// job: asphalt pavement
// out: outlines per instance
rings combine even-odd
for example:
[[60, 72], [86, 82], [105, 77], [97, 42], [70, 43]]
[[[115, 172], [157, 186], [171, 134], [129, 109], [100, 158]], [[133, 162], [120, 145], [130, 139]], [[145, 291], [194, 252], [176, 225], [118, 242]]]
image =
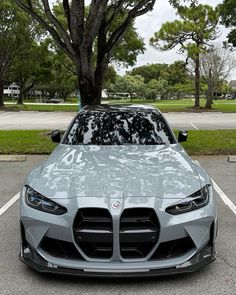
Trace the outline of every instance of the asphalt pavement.
[[[39, 129], [37, 130], [51, 129], [66, 129], [68, 125], [75, 115], [75, 113], [67, 112], [23, 112], [0, 112], [0, 130], [18, 130], [23, 129], [30, 130]], [[213, 130], [232, 129], [236, 129], [236, 113], [226, 113], [211, 112], [207, 113], [166, 113], [164, 114], [172, 128], [183, 130], [181, 129], [190, 130]]]
[[[9, 294], [13, 295], [40, 294], [45, 294], [49, 295], [54, 294], [114, 294], [144, 294], [181, 295], [185, 294], [210, 295], [236, 295], [236, 216], [229, 207], [224, 204], [222, 200], [218, 197], [219, 226], [219, 230], [217, 242], [217, 258], [215, 262], [194, 274], [163, 278], [137, 279], [92, 279], [60, 277], [41, 275], [30, 269], [18, 260], [19, 244], [18, 202], [14, 203], [7, 211], [0, 216], [0, 230], [1, 234], [0, 245], [0, 294], [3, 295]], [[46, 156], [27, 156], [27, 162], [14, 163], [0, 162], [0, 209], [19, 191], [26, 175], [34, 166], [46, 159]], [[229, 163], [226, 156], [221, 156], [217, 157], [198, 157], [196, 158], [208, 172], [218, 185], [231, 200], [236, 205], [236, 188], [235, 183], [236, 167], [236, 163]]]

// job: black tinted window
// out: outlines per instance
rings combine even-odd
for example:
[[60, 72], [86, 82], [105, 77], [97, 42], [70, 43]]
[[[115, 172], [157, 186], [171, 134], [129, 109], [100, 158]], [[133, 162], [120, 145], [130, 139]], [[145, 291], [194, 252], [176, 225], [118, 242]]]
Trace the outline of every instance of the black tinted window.
[[90, 145], [115, 145], [130, 144], [153, 145], [162, 145], [168, 143], [173, 143], [173, 139], [168, 128], [160, 115], [154, 111], [144, 112], [121, 112], [117, 111], [109, 112], [84, 111], [79, 114], [65, 140], [64, 144], [77, 145], [81, 144]]

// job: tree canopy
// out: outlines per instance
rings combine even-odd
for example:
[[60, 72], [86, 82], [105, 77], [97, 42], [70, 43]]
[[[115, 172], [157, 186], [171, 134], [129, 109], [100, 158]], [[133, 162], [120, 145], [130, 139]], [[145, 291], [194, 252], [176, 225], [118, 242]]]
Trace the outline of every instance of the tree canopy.
[[161, 78], [157, 79], [159, 80], [154, 79], [148, 82], [147, 86], [145, 89], [145, 95], [147, 98], [148, 99], [156, 100], [158, 98], [163, 99], [165, 94], [168, 92], [168, 81], [165, 80]]
[[222, 24], [229, 28], [232, 28], [231, 32], [228, 35], [229, 42], [233, 44], [234, 47], [236, 47], [236, 1], [234, 0], [224, 0], [222, 4], [219, 5], [220, 12], [222, 19]]
[[171, 64], [151, 64], [133, 68], [129, 73], [129, 74], [134, 76], [139, 75], [144, 78], [145, 88], [145, 96], [149, 99], [156, 99], [158, 96], [162, 99], [167, 99], [171, 97], [179, 98], [185, 92], [189, 93], [193, 93], [193, 82], [192, 77], [187, 70], [185, 62], [181, 61], [177, 61]]
[[13, 61], [18, 53], [31, 37], [32, 35], [32, 24], [24, 12], [22, 11], [15, 5], [11, 1], [7, 0], [2, 0], [0, 3], [0, 58], [0, 106], [4, 105], [3, 99], [4, 83], [5, 85], [6, 76]]
[[42, 14], [38, 11], [38, 7], [33, 0], [14, 0], [21, 8], [38, 21], [41, 26], [49, 32], [59, 48], [64, 51], [73, 62], [77, 73], [81, 97], [82, 101], [82, 105], [89, 104], [99, 104], [101, 100], [101, 95], [104, 78], [110, 62], [115, 56], [118, 47], [124, 39], [125, 34], [133, 24], [134, 19], [152, 10], [156, 0], [140, 0], [128, 1], [120, 0], [116, 1], [100, 0], [102, 1], [91, 0], [90, 5], [86, 8], [84, 0], [79, 1], [75, 0], [63, 0], [63, 11], [66, 18], [66, 24], [51, 8], [48, 0], [40, 0], [43, 8]]
[[128, 74], [127, 75], [121, 76], [118, 77], [113, 85], [112, 90], [113, 92], [122, 93], [128, 93], [131, 99], [131, 103], [133, 98], [133, 97], [138, 95], [143, 91], [144, 87], [144, 78], [139, 75], [132, 76]]
[[161, 77], [161, 72], [169, 66], [166, 64], [161, 64], [157, 63], [159, 64], [149, 64], [133, 68], [129, 73], [131, 75], [136, 76], [134, 75], [139, 75], [143, 77], [144, 78], [144, 82], [147, 83], [152, 80], [155, 79], [159, 79], [160, 75]]

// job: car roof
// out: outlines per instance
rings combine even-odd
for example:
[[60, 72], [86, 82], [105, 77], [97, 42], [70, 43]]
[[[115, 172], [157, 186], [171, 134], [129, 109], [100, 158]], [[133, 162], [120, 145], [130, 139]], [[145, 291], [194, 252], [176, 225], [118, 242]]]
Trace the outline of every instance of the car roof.
[[138, 111], [143, 112], [154, 111], [157, 113], [161, 113], [160, 111], [153, 106], [152, 105], [132, 104], [113, 104], [115, 105], [101, 104], [103, 105], [86, 106], [80, 111], [82, 111], [109, 112], [118, 112], [116, 111], [125, 112], [130, 112], [134, 111], [136, 112]]

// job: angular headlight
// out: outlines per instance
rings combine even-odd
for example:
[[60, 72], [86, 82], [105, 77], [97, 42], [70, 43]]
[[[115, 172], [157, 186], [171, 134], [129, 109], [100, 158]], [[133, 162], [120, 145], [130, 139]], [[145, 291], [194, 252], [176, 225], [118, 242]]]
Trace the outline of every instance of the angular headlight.
[[67, 212], [67, 209], [53, 201], [43, 196], [31, 188], [32, 187], [27, 186], [26, 189], [25, 197], [26, 203], [28, 206], [37, 210], [52, 214], [57, 215], [61, 215]]
[[185, 213], [201, 208], [205, 206], [209, 203], [209, 185], [207, 185], [195, 193], [188, 197], [182, 200], [176, 204], [167, 208], [166, 210], [169, 214], [176, 215]]

